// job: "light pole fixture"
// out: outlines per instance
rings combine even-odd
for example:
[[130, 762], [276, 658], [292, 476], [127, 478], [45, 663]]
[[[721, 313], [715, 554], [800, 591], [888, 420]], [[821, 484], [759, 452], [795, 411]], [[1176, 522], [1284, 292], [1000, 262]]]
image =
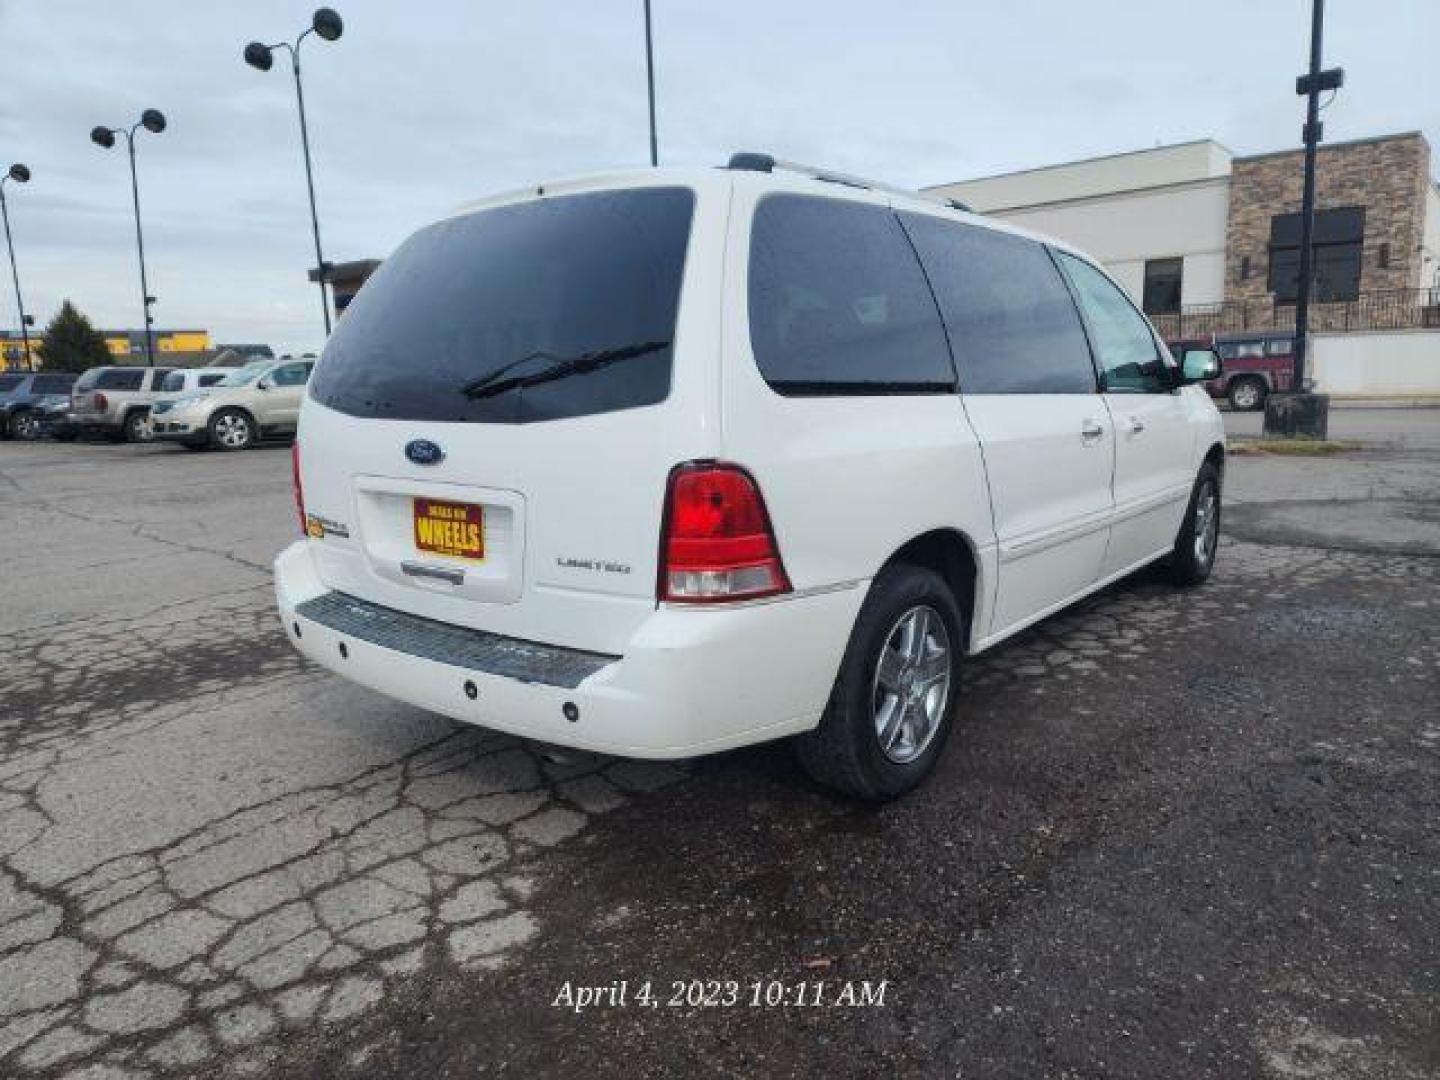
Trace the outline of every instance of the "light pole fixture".
[[29, 168], [24, 164], [16, 163], [11, 165], [6, 173], [0, 176], [0, 216], [3, 220], [20, 324], [24, 364], [28, 368], [33, 368], [28, 336], [28, 318], [24, 309], [5, 197], [4, 192], [4, 185], [7, 180], [12, 180], [18, 183], [27, 183], [31, 176]]
[[323, 257], [313, 178], [313, 173], [301, 77], [299, 50], [304, 39], [312, 33], [327, 41], [333, 42], [342, 36], [343, 22], [339, 14], [330, 8], [320, 8], [314, 12], [311, 25], [298, 36], [293, 44], [283, 41], [268, 46], [255, 40], [247, 44], [243, 52], [245, 62], [260, 71], [268, 71], [273, 65], [273, 51], [283, 47], [290, 54], [295, 82], [317, 270], [317, 281], [321, 296], [322, 312], [326, 336], [331, 332], [331, 318], [328, 298], [326, 294], [327, 268]]
[[158, 135], [167, 128], [166, 118], [158, 109], [145, 109], [139, 120], [129, 128], [98, 126], [92, 129], [90, 136], [92, 142], [104, 149], [114, 148], [116, 134], [126, 137], [132, 183], [132, 192], [142, 295], [143, 325], [148, 366], [154, 367], [154, 357], [151, 308], [157, 299], [149, 293], [145, 261], [135, 154], [135, 134], [141, 128]]
[[658, 166], [658, 142], [657, 138], [653, 49], [651, 9], [651, 0], [644, 0], [645, 37], [649, 118], [650, 156], [652, 167]]

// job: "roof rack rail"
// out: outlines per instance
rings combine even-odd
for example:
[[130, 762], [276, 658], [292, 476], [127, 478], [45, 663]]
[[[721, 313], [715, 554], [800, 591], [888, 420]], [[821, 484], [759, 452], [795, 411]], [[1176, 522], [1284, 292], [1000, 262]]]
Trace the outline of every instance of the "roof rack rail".
[[934, 196], [911, 189], [907, 189], [848, 174], [775, 158], [770, 154], [755, 152], [737, 152], [732, 155], [727, 165], [730, 170], [764, 172], [768, 173], [778, 170], [801, 174], [820, 181], [861, 189], [900, 195], [939, 203], [967, 213], [974, 213], [971, 207], [957, 199]]

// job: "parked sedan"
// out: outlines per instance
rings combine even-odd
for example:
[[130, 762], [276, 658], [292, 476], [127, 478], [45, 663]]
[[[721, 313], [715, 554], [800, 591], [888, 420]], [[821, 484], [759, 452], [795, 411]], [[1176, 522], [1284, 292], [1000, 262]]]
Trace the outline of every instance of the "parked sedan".
[[286, 437], [294, 434], [304, 390], [315, 362], [309, 359], [277, 362], [238, 369], [210, 389], [184, 394], [168, 402], [163, 412], [157, 408], [152, 418], [155, 439], [176, 442], [191, 449], [215, 448], [228, 451], [245, 450], [264, 437]]

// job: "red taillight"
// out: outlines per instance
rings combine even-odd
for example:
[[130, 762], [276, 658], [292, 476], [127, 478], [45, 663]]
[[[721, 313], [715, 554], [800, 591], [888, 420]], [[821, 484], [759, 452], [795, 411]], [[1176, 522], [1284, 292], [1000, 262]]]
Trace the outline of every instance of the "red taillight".
[[103, 393], [97, 392], [93, 396], [93, 411], [102, 412], [106, 410], [108, 406], [108, 400]]
[[300, 460], [300, 445], [298, 440], [292, 444], [292, 473], [295, 503], [299, 518], [299, 523], [302, 534], [308, 534], [307, 517], [304, 504], [303, 487], [301, 479]]
[[715, 602], [758, 598], [790, 590], [762, 496], [752, 477], [738, 466], [719, 464], [691, 464], [678, 467], [670, 475], [661, 545], [660, 598], [676, 602]]

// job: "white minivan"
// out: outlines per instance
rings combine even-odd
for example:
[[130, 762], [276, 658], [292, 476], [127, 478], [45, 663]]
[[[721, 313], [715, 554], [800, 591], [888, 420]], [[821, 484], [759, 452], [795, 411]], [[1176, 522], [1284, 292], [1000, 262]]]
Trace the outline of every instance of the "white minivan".
[[385, 262], [341, 317], [308, 387], [295, 452], [296, 495], [304, 536], [276, 559], [276, 587], [283, 624], [303, 654], [362, 685], [450, 717], [546, 742], [636, 757], [677, 759], [793, 735], [801, 762], [816, 779], [868, 800], [898, 796], [931, 771], [955, 719], [962, 660], [1126, 574], [1162, 558], [1179, 584], [1203, 582], [1215, 558], [1224, 452], [1222, 421], [1201, 385], [1219, 371], [1213, 351], [1189, 352], [1178, 367], [1142, 314], [1099, 266], [1069, 247], [923, 197], [746, 153], [721, 170], [652, 169], [537, 186], [482, 202], [417, 232]]

